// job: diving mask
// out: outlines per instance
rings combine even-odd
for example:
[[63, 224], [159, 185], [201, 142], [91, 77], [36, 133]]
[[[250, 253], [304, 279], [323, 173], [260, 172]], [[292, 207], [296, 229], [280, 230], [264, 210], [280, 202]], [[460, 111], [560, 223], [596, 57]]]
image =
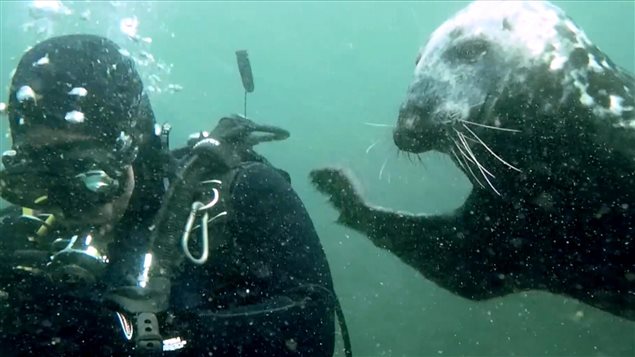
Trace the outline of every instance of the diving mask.
[[52, 207], [79, 209], [90, 207], [109, 202], [121, 195], [125, 187], [127, 167], [136, 159], [137, 149], [131, 146], [126, 150], [112, 151], [91, 147], [82, 147], [77, 143], [68, 150], [57, 149], [53, 150], [8, 150], [2, 156], [4, 170], [0, 171], [0, 196], [10, 202], [25, 207], [36, 209], [46, 209]]

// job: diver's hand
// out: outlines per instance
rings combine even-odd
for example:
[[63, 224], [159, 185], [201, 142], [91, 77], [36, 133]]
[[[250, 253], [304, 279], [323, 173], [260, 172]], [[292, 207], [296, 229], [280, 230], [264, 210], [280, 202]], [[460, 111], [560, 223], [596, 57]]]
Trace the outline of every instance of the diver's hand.
[[310, 179], [312, 183], [320, 192], [329, 196], [330, 203], [339, 211], [340, 215], [337, 222], [346, 226], [357, 229], [363, 229], [364, 222], [369, 213], [370, 208], [359, 193], [353, 181], [354, 181], [352, 174], [342, 169], [332, 168], [324, 168], [314, 170], [310, 172]]

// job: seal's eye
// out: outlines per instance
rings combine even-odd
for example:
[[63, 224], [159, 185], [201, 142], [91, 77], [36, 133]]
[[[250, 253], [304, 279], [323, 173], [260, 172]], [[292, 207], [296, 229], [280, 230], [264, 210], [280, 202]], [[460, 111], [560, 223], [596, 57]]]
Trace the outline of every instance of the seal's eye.
[[484, 55], [486, 54], [489, 48], [489, 43], [481, 39], [472, 40], [463, 42], [449, 49], [444, 55], [447, 58], [451, 60], [457, 60], [463, 62], [474, 63]]

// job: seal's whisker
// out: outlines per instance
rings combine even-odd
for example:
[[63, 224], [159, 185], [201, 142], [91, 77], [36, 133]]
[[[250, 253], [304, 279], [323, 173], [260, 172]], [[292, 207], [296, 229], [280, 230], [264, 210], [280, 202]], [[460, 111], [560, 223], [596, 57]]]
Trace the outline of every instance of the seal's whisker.
[[380, 169], [379, 175], [378, 178], [381, 182], [383, 174], [383, 173], [388, 161], [388, 158], [386, 158], [383, 163]]
[[498, 192], [491, 182], [487, 177], [487, 175], [483, 172], [484, 168], [482, 166], [478, 166], [479, 170], [481, 170], [481, 172], [483, 176], [491, 188], [497, 195], [501, 196], [500, 192]]
[[472, 125], [490, 129], [502, 131], [511, 132], [521, 132], [521, 130], [514, 129], [501, 127], [492, 126], [484, 124], [477, 123], [463, 119], [459, 119], [460, 122]]
[[366, 155], [367, 154], [382, 140], [378, 140], [373, 143], [368, 147], [367, 148], [365, 151]]
[[409, 153], [408, 157], [410, 162], [413, 163], [414, 163], [414, 159], [416, 159], [416, 155], [412, 153]]
[[460, 132], [457, 131], [460, 140], [467, 152], [473, 160], [474, 163], [482, 170], [486, 173], [493, 178], [495, 178], [495, 176], [480, 163], [476, 158], [468, 143], [467, 142], [465, 135]]
[[467, 155], [456, 140], [452, 139], [452, 140], [455, 144], [457, 148], [460, 152], [462, 157], [467, 160], [467, 161], [472, 163], [475, 164], [473, 160]]
[[461, 120], [459, 114], [456, 112], [451, 112], [450, 115], [450, 121], [459, 121]]
[[467, 169], [463, 163], [462, 160], [460, 160], [453, 147], [452, 149], [451, 147], [450, 151], [455, 159], [457, 163], [458, 164], [459, 164], [461, 168], [462, 168], [464, 172], [467, 172]]
[[386, 127], [391, 128], [395, 126], [390, 124], [375, 123], [369, 122], [365, 122], [362, 124], [374, 127]]
[[466, 140], [464, 135], [458, 131], [457, 132], [459, 138], [464, 146], [464, 147], [476, 164], [477, 167], [481, 173], [483, 177], [487, 182], [494, 192], [500, 196], [500, 194], [491, 182], [487, 175], [489, 175], [493, 178], [496, 177], [484, 167], [476, 158], [470, 147]]
[[467, 167], [467, 171], [471, 174], [472, 178], [482, 187], [484, 188], [485, 187], [482, 183], [477, 177], [471, 168], [471, 167], [468, 162], [473, 162], [464, 152], [461, 148], [459, 144], [455, 139], [451, 138], [451, 139], [454, 143], [461, 154], [461, 158], [463, 158], [465, 162], [465, 167]]
[[521, 172], [521, 170], [510, 164], [504, 160], [499, 156], [480, 139], [480, 137], [464, 124], [463, 125], [474, 137], [476, 139], [480, 142], [480, 144], [484, 146], [486, 149], [488, 151], [497, 159], [504, 164], [510, 168], [519, 172]]

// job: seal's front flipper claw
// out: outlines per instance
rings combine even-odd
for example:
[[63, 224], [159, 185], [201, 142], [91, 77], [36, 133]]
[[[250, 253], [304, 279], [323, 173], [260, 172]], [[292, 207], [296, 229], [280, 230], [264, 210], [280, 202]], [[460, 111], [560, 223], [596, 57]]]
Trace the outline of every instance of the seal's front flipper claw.
[[334, 207], [341, 213], [338, 222], [352, 228], [357, 225], [359, 220], [354, 217], [359, 217], [360, 212], [367, 209], [367, 205], [359, 193], [354, 181], [352, 174], [342, 169], [334, 168], [324, 168], [311, 171], [309, 176], [312, 183], [320, 192], [329, 196], [329, 200]]

